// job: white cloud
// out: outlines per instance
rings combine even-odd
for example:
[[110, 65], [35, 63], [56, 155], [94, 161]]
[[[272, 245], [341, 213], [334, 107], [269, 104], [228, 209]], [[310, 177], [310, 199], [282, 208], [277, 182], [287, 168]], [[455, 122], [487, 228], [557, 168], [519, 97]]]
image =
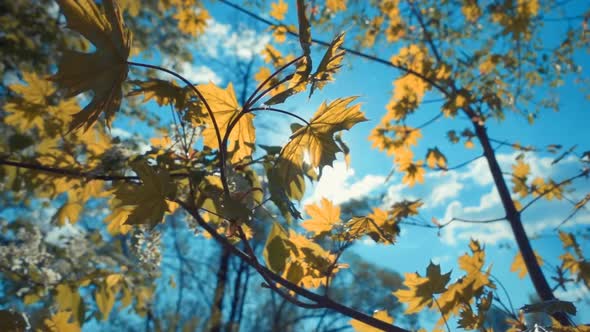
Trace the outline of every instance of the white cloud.
[[448, 200], [457, 197], [460, 193], [464, 186], [459, 180], [455, 174], [449, 174], [448, 178], [444, 181], [436, 186], [431, 192], [430, 196], [426, 201], [429, 207], [434, 207], [439, 206]]
[[207, 55], [216, 58], [222, 55], [227, 56], [234, 56], [244, 60], [249, 60], [260, 53], [264, 48], [266, 44], [270, 41], [271, 36], [267, 33], [261, 34], [254, 30], [241, 26], [234, 32], [231, 25], [220, 23], [213, 19], [209, 19], [207, 23], [208, 25], [206, 32], [200, 39], [200, 46]]
[[195, 84], [206, 83], [212, 82], [217, 85], [221, 83], [222, 79], [210, 68], [204, 65], [196, 66], [188, 62], [184, 62], [179, 65], [179, 70], [181, 74], [191, 82]]
[[324, 167], [321, 179], [313, 186], [313, 194], [304, 200], [303, 204], [308, 204], [320, 201], [322, 197], [330, 200], [335, 204], [340, 204], [352, 199], [364, 197], [376, 189], [384, 184], [385, 177], [376, 175], [367, 175], [360, 179], [356, 180], [354, 169], [350, 168], [347, 169], [344, 161], [334, 161], [334, 167]]
[[121, 128], [115, 127], [116, 128], [111, 128], [111, 136], [126, 139], [131, 137], [132, 135], [130, 132]]
[[555, 296], [561, 300], [577, 302], [578, 300], [587, 298], [590, 294], [590, 290], [583, 285], [580, 285], [575, 287], [571, 287], [565, 291], [561, 289], [557, 289], [555, 292]]

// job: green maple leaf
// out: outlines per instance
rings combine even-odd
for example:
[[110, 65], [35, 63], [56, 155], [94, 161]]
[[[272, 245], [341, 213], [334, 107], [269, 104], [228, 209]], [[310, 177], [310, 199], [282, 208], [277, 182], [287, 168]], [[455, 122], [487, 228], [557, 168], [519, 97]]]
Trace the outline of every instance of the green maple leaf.
[[146, 224], [153, 227], [162, 220], [165, 212], [170, 210], [167, 200], [171, 200], [175, 197], [176, 190], [167, 171], [163, 170], [156, 171], [145, 162], [135, 162], [132, 167], [142, 181], [142, 185], [136, 185], [126, 184], [118, 187], [115, 193], [115, 197], [119, 202], [118, 206], [132, 206], [133, 208], [124, 223], [127, 224]]

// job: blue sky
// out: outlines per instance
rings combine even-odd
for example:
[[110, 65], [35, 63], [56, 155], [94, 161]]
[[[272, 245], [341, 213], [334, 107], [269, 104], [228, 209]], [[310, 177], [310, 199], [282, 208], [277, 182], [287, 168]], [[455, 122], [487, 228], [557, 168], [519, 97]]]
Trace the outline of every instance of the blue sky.
[[[390, 98], [392, 81], [401, 74], [394, 69], [349, 55], [335, 82], [318, 92], [310, 99], [303, 95], [292, 98], [282, 107], [309, 119], [322, 101], [353, 95], [358, 96], [369, 121], [357, 125], [343, 136], [351, 149], [351, 167], [346, 169], [341, 155], [332, 168], [326, 168], [319, 183], [308, 186], [308, 191], [300, 206], [316, 202], [325, 197], [341, 204], [351, 199], [385, 195], [383, 207], [400, 200], [421, 198], [426, 203], [420, 214], [427, 224], [433, 216], [443, 222], [455, 217], [471, 219], [489, 219], [503, 216], [503, 212], [484, 159], [480, 159], [462, 168], [446, 172], [428, 172], [425, 184], [409, 188], [401, 184], [400, 174], [394, 174], [386, 183], [386, 178], [392, 167], [391, 157], [371, 148], [367, 138], [371, 129], [377, 125]], [[528, 278], [521, 280], [509, 270], [516, 251], [516, 245], [506, 221], [485, 225], [455, 223], [440, 231], [412, 226], [402, 226], [402, 232], [395, 246], [375, 245], [366, 240], [352, 248], [368, 260], [400, 272], [423, 272], [430, 261], [441, 264], [443, 271], [453, 270], [453, 279], [461, 275], [455, 261], [468, 250], [467, 244], [472, 237], [486, 245], [487, 263], [493, 265], [492, 272], [507, 289], [515, 308], [527, 304], [534, 291]], [[559, 90], [561, 112], [544, 112], [533, 126], [525, 118], [511, 113], [504, 122], [487, 121], [489, 136], [497, 139], [542, 147], [551, 144], [562, 144], [566, 149], [578, 143], [578, 152], [588, 150], [588, 133], [586, 128], [590, 115], [587, 107], [588, 101], [578, 88], [568, 84]], [[259, 50], [271, 39], [268, 32], [248, 28], [251, 23], [221, 4], [216, 4], [211, 11], [213, 18], [203, 42], [195, 47], [195, 52], [207, 53], [204, 62], [178, 64], [179, 70], [193, 81], [203, 83], [210, 80], [225, 87], [227, 74], [211, 58], [225, 59], [235, 57], [245, 60], [258, 56], [251, 49]], [[549, 277], [563, 250], [554, 229], [571, 210], [572, 204], [566, 201], [541, 201], [522, 215], [529, 236], [541, 236], [532, 240], [534, 249], [545, 259], [544, 269]], [[452, 129], [460, 131], [471, 123], [461, 117], [453, 120], [443, 118], [426, 128], [416, 154], [421, 159], [428, 147], [437, 146], [447, 155], [450, 167], [482, 154], [480, 148], [467, 149], [460, 143], [452, 147], [445, 137], [446, 131]], [[551, 177], [559, 181], [578, 171], [579, 164], [572, 158], [567, 158], [554, 166], [550, 164], [555, 156], [530, 152], [526, 157], [531, 166], [533, 176]], [[256, 117], [258, 144], [284, 145], [288, 141], [290, 119], [273, 114]], [[430, 103], [422, 107], [408, 122], [410, 126], [420, 124], [439, 113], [440, 104]], [[561, 229], [570, 232], [590, 226], [590, 210], [583, 209]], [[568, 300], [590, 299], [588, 290], [579, 286], [570, 286], [567, 292], [556, 292], [558, 297]], [[507, 146], [498, 149], [498, 158], [504, 170], [509, 171], [518, 153]], [[588, 180], [580, 180], [574, 184], [575, 192], [567, 194], [574, 200], [580, 200], [590, 189]], [[574, 320], [580, 322], [590, 322], [590, 305], [577, 301], [578, 313]], [[562, 33], [565, 26], [553, 22], [548, 30], [547, 38], [550, 42]], [[290, 37], [282, 49], [297, 50], [298, 41]], [[590, 61], [582, 61], [584, 74], [588, 77]], [[323, 49], [315, 48], [314, 56], [317, 62]], [[333, 36], [313, 34], [316, 38], [328, 40]], [[389, 58], [392, 54], [384, 53], [380, 57]], [[288, 15], [295, 15], [292, 7]]]

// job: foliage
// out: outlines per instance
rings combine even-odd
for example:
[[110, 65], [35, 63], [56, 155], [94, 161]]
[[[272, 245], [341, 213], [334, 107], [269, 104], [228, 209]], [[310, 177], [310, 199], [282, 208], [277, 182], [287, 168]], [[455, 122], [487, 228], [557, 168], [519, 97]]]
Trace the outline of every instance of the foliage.
[[[80, 331], [86, 323], [112, 320], [113, 313], [124, 309], [160, 329], [166, 317], [154, 317], [154, 295], [159, 277], [161, 232], [170, 218], [179, 218], [191, 229], [222, 246], [215, 295], [217, 302], [211, 304], [213, 321], [220, 321], [225, 283], [230, 253], [239, 258], [244, 270], [254, 269], [271, 293], [298, 307], [332, 310], [347, 317], [347, 321], [356, 331], [401, 330], [388, 307], [366, 315], [367, 307], [341, 297], [347, 290], [337, 279], [352, 266], [343, 262], [345, 250], [367, 237], [380, 245], [395, 245], [403, 224], [419, 214], [424, 201], [405, 199], [387, 206], [374, 206], [349, 216], [328, 198], [304, 207], [304, 221], [296, 203], [304, 198], [307, 184], [321, 180], [325, 166], [332, 166], [340, 152], [350, 164], [350, 150], [341, 135], [367, 120], [355, 95], [322, 102], [309, 120], [279, 105], [291, 102], [309, 89], [309, 98], [337, 78], [347, 52], [399, 70], [386, 111], [369, 138], [373, 146], [392, 157], [395, 171], [402, 173], [402, 183], [410, 187], [426, 181], [427, 173], [451, 170], [444, 148], [430, 144], [423, 159], [416, 155], [425, 127], [438, 120], [453, 121], [446, 136], [452, 145], [462, 141], [467, 150], [480, 146], [503, 204], [505, 222], [511, 224], [519, 250], [510, 269], [523, 279], [528, 274], [542, 302], [523, 307], [523, 311], [549, 314], [554, 330], [576, 330], [567, 315], [577, 312], [573, 303], [556, 299], [541, 267], [546, 260], [533, 250], [522, 224], [521, 213], [538, 200], [565, 200], [573, 181], [588, 177], [590, 154], [552, 144], [543, 150], [555, 156], [552, 165], [571, 156], [581, 171], [563, 180], [534, 176], [525, 156], [542, 148], [501, 141], [519, 153], [509, 174], [503, 174], [486, 128], [493, 120], [504, 121], [512, 112], [532, 122], [546, 110], [558, 108], [548, 93], [573, 77], [585, 83], [575, 59], [588, 44], [587, 26], [570, 29], [557, 46], [545, 45], [542, 39], [543, 14], [558, 5], [553, 2], [526, 1], [441, 3], [426, 1], [325, 1], [320, 4], [297, 0], [294, 6], [282, 0], [268, 4], [271, 21], [238, 6], [244, 12], [269, 25], [275, 40], [261, 51], [265, 64], [253, 76], [259, 85], [238, 95], [231, 81], [224, 88], [212, 82], [198, 85], [172, 68], [146, 63], [155, 54], [189, 62], [197, 51], [182, 46], [204, 35], [211, 15], [201, 1], [59, 0], [59, 14], [50, 14], [44, 1], [30, 1], [30, 7], [17, 2], [0, 5], [9, 15], [1, 16], [5, 32], [1, 35], [2, 75], [16, 78], [2, 83], [0, 158], [1, 203], [8, 211], [1, 216], [0, 271], [4, 279], [3, 294], [14, 294], [13, 303], [31, 313], [34, 328], [51, 331]], [[499, 299], [497, 282], [483, 244], [472, 239], [468, 251], [456, 260], [462, 275], [452, 280], [453, 272], [431, 262], [424, 273], [405, 273], [402, 289], [388, 289], [387, 296], [405, 305], [407, 315], [431, 310], [438, 317], [434, 330], [449, 329], [452, 321], [465, 330], [489, 330], [488, 314]], [[571, 283], [590, 288], [590, 265], [574, 233], [558, 232], [564, 250], [554, 280], [559, 288]], [[289, 140], [281, 146], [263, 144], [256, 120], [261, 112], [293, 119]], [[114, 129], [124, 122], [139, 122], [155, 131], [147, 151], [130, 140], [116, 139]], [[439, 114], [422, 125], [408, 126], [408, 120], [434, 95], [441, 98]], [[345, 33], [335, 34], [328, 43], [311, 37], [316, 28], [334, 32], [340, 24], [352, 24], [346, 36], [363, 51], [345, 47]], [[83, 235], [72, 231], [57, 242], [44, 241], [54, 229], [71, 230], [78, 223], [88, 230]], [[527, 328], [524, 318], [505, 308], [513, 331]], [[283, 54], [287, 47], [280, 46], [289, 35], [298, 37], [297, 55]], [[382, 47], [395, 50], [389, 60], [368, 54]], [[589, 194], [574, 202], [571, 216], [587, 206]], [[23, 321], [4, 309], [3, 315], [20, 329]], [[373, 277], [387, 287], [393, 286], [388, 273]], [[192, 319], [173, 326], [194, 329], [197, 324]], [[450, 224], [433, 219], [432, 228], [440, 230]], [[320, 58], [312, 47], [315, 43], [325, 47]], [[89, 224], [90, 217], [104, 219], [102, 226]], [[158, 111], [170, 107], [169, 122]], [[155, 72], [170, 76], [153, 78]], [[37, 223], [40, 216], [51, 223]]]

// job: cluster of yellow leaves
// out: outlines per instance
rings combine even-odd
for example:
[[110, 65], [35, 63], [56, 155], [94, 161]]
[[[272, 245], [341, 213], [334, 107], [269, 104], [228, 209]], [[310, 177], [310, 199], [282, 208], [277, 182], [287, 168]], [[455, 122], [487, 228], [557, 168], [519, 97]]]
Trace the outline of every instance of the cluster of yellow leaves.
[[522, 199], [527, 196], [529, 192], [528, 187], [526, 183], [528, 175], [530, 171], [530, 166], [526, 163], [521, 158], [517, 160], [517, 163], [512, 166], [513, 171], [511, 180], [514, 184], [513, 188], [513, 192], [519, 194]]
[[[477, 241], [472, 240], [470, 244], [471, 255], [465, 254], [459, 258], [458, 265], [466, 273], [454, 283], [447, 285], [450, 280], [450, 272], [446, 274], [441, 274], [439, 266], [432, 263], [428, 266], [426, 276], [422, 277], [417, 273], [406, 274], [404, 284], [409, 289], [403, 289], [393, 293], [397, 298], [408, 305], [405, 313], [417, 313], [428, 307], [435, 311], [439, 311], [442, 316], [436, 324], [440, 326], [452, 316], [460, 315], [459, 325], [463, 328], [480, 328], [485, 320], [485, 314], [491, 305], [492, 298], [488, 289], [494, 289], [495, 285], [490, 280], [490, 267], [484, 273], [485, 257], [485, 251]], [[475, 299], [478, 313], [474, 313], [472, 305]], [[433, 306], [435, 299], [437, 305]]]
[[307, 288], [316, 288], [326, 284], [329, 278], [340, 269], [345, 268], [345, 265], [337, 264], [335, 255], [325, 250], [318, 244], [303, 236], [298, 234], [292, 230], [288, 232], [275, 222], [273, 225], [268, 237], [264, 249], [263, 254], [267, 267], [274, 272], [278, 273], [291, 282]]
[[550, 200], [555, 199], [559, 200], [563, 199], [563, 187], [568, 184], [566, 183], [559, 185], [552, 180], [545, 181], [542, 177], [536, 177], [531, 181], [530, 185], [527, 184], [528, 176], [530, 172], [530, 166], [522, 160], [524, 158], [518, 158], [517, 162], [512, 167], [513, 171], [511, 180], [514, 185], [512, 190], [522, 198], [526, 197], [531, 194], [535, 197], [542, 195], [545, 199]]
[[385, 0], [380, 2], [380, 10], [388, 19], [389, 24], [385, 31], [386, 38], [389, 43], [396, 42], [406, 34], [405, 29], [405, 24], [401, 16], [399, 5], [399, 0]]
[[481, 15], [482, 14], [481, 9], [478, 4], [476, 0], [464, 0], [461, 9], [461, 11], [465, 17], [469, 22], [476, 22]]
[[503, 34], [511, 34], [513, 39], [516, 40], [522, 38], [529, 40], [531, 36], [531, 30], [535, 25], [532, 19], [538, 14], [539, 8], [539, 2], [536, 0], [520, 0], [516, 1], [506, 2], [500, 5], [493, 7], [492, 18], [493, 22], [498, 23], [503, 27]]
[[56, 81], [60, 87], [65, 90], [67, 97], [71, 97], [87, 91], [92, 91], [94, 99], [80, 112], [75, 114], [69, 128], [73, 130], [83, 127], [87, 130], [96, 122], [100, 114], [104, 113], [108, 124], [120, 106], [122, 98], [122, 83], [126, 79], [128, 70], [127, 58], [129, 57], [131, 45], [131, 32], [124, 27], [120, 11], [116, 3], [112, 0], [104, 0], [103, 5], [105, 10], [103, 15], [93, 0], [59, 0], [59, 5], [66, 18], [68, 27], [80, 33], [96, 47], [96, 51], [92, 53], [83, 53], [71, 50], [65, 51], [58, 64], [58, 73], [51, 78]]
[[293, 125], [290, 140], [282, 149], [276, 169], [277, 174], [287, 195], [295, 199], [302, 199], [304, 188], [303, 176], [304, 172], [303, 159], [305, 152], [309, 153], [311, 167], [322, 169], [325, 165], [332, 165], [337, 153], [342, 151], [333, 138], [336, 132], [349, 129], [357, 123], [366, 121], [359, 104], [348, 106], [356, 97], [350, 97], [342, 99], [337, 99], [328, 104], [323, 103], [306, 126]]
[[[393, 81], [394, 88], [392, 98], [389, 104], [386, 106], [387, 112], [381, 121], [384, 123], [394, 120], [398, 121], [404, 119], [416, 109], [422, 101], [424, 96], [431, 86], [423, 79], [411, 74], [406, 74]], [[402, 48], [397, 55], [392, 56], [391, 63], [396, 66], [402, 66], [418, 73], [425, 73], [431, 68], [431, 60], [425, 49], [420, 46], [412, 44], [412, 45]]]
[[378, 243], [394, 243], [396, 236], [400, 233], [399, 224], [402, 219], [418, 214], [418, 208], [423, 204], [419, 201], [405, 201], [396, 203], [387, 211], [375, 207], [372, 212], [366, 216], [356, 216], [345, 222], [340, 217], [340, 207], [333, 204], [330, 200], [323, 198], [319, 204], [309, 204], [305, 206], [305, 211], [311, 218], [302, 222], [301, 226], [306, 230], [313, 233], [313, 237], [317, 238], [330, 234], [332, 238], [344, 241], [350, 241], [355, 240], [364, 236], [368, 236]]
[[208, 11], [203, 8], [200, 1], [188, 0], [166, 0], [158, 3], [160, 11], [164, 13], [171, 9], [175, 11], [173, 17], [177, 22], [178, 29], [183, 33], [196, 37], [204, 33], [207, 26], [207, 21], [210, 17]]
[[79, 111], [78, 103], [73, 99], [62, 99], [57, 103], [50, 102], [55, 97], [56, 89], [52, 83], [34, 73], [24, 72], [22, 75], [26, 84], [13, 83], [9, 86], [10, 90], [20, 97], [8, 101], [4, 108], [7, 114], [4, 119], [4, 123], [15, 128], [15, 130], [21, 133], [26, 133], [32, 130], [36, 130], [40, 137], [55, 137], [64, 133], [62, 130], [63, 126], [68, 123], [70, 116]]
[[550, 200], [555, 199], [559, 200], [563, 199], [563, 187], [568, 184], [566, 183], [559, 185], [552, 180], [545, 181], [542, 177], [536, 177], [531, 184], [531, 191], [533, 196], [536, 197], [542, 195], [546, 200]]
[[562, 261], [562, 266], [564, 270], [568, 271], [577, 278], [577, 281], [583, 281], [586, 286], [590, 288], [590, 263], [584, 256], [581, 248], [577, 242], [574, 235], [570, 233], [560, 231], [559, 234], [564, 249], [569, 250], [573, 250], [574, 255], [571, 252], [567, 252], [559, 257]]
[[[399, 171], [405, 173], [402, 182], [412, 187], [416, 182], [423, 183], [425, 172], [423, 160], [414, 161], [414, 155], [410, 147], [417, 145], [418, 139], [422, 136], [420, 130], [403, 125], [392, 125], [388, 123], [384, 123], [378, 127], [373, 129], [369, 138], [373, 143], [373, 146], [385, 151], [390, 155], [394, 155], [394, 161]], [[430, 151], [427, 155], [427, 161], [432, 162], [432, 158], [436, 158], [436, 163], [446, 166], [446, 159], [439, 150], [439, 154], [434, 154]], [[396, 135], [392, 138], [387, 135], [392, 132]]]
[[347, 7], [347, 0], [326, 0], [325, 4], [327, 9], [334, 13], [341, 11], [345, 11]]
[[[75, 99], [59, 99], [53, 84], [35, 74], [24, 72], [23, 77], [26, 84], [17, 83], [10, 85], [10, 89], [17, 95], [7, 103], [5, 109], [7, 113], [5, 120], [6, 124], [13, 127], [20, 139], [30, 138], [28, 145], [33, 145], [37, 162], [45, 166], [54, 167], [62, 169], [71, 169], [77, 165], [85, 166], [85, 170], [99, 166], [101, 155], [110, 148], [109, 138], [101, 126], [97, 126], [90, 130], [83, 133], [73, 133], [67, 134], [63, 128], [67, 126], [71, 115], [79, 111], [79, 107]], [[68, 200], [58, 211], [55, 216], [56, 222], [60, 225], [77, 222], [84, 205], [89, 198], [101, 196], [103, 184], [99, 181], [86, 181], [81, 179], [58, 176], [45, 173], [31, 173], [31, 183], [39, 197], [54, 198], [63, 193], [68, 192]], [[81, 153], [85, 154], [84, 163], [76, 157]]]

